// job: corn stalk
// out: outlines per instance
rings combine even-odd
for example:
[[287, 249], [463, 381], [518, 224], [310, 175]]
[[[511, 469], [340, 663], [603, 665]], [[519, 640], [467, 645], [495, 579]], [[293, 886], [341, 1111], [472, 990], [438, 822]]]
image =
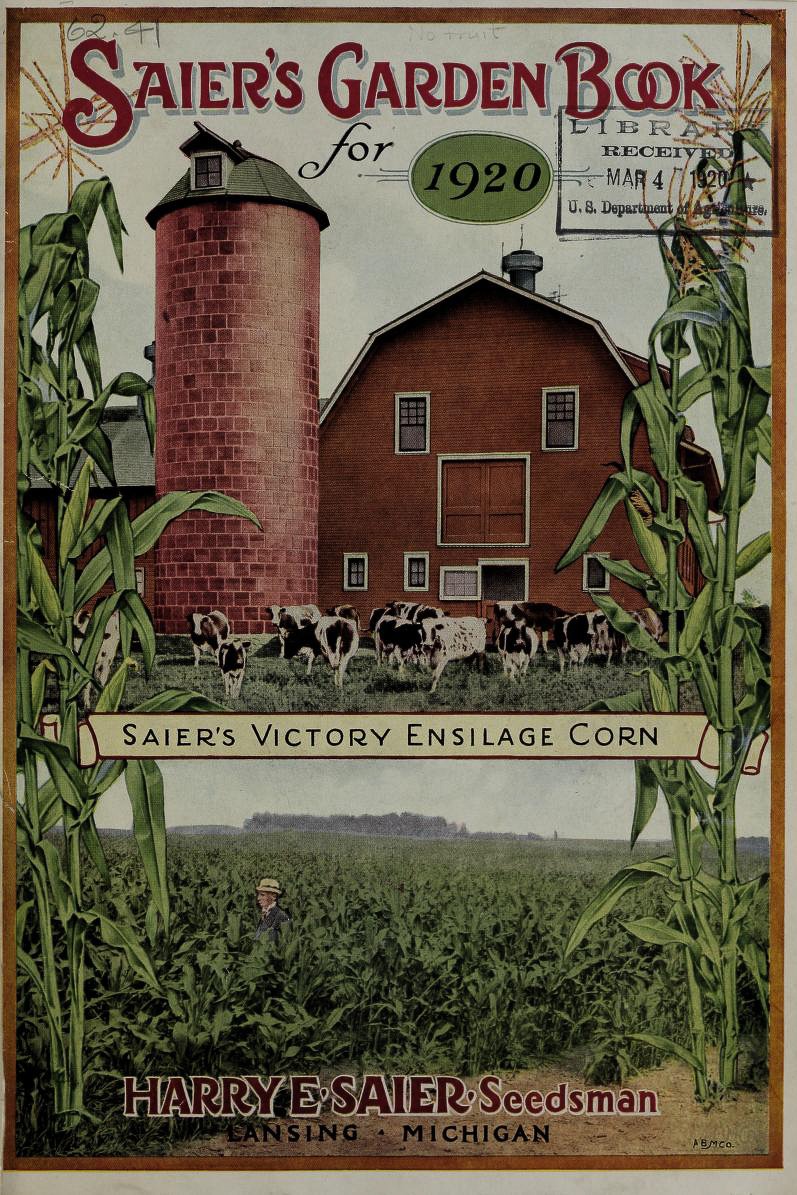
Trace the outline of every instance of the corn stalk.
[[[67, 1129], [89, 1114], [84, 1103], [84, 1055], [87, 947], [120, 951], [134, 979], [156, 992], [161, 990], [149, 955], [134, 930], [103, 915], [85, 899], [85, 866], [93, 867], [107, 885], [111, 878], [95, 822], [96, 806], [106, 790], [125, 773], [136, 840], [150, 892], [149, 934], [170, 931], [163, 785], [156, 764], [107, 760], [81, 769], [78, 744], [80, 704], [85, 686], [95, 681], [94, 670], [108, 619], [119, 612], [122, 661], [99, 692], [95, 710], [110, 713], [120, 708], [132, 659], [133, 634], [137, 635], [147, 673], [153, 664], [156, 646], [152, 619], [135, 586], [135, 558], [152, 548], [168, 523], [188, 509], [254, 518], [239, 502], [213, 492], [169, 494], [132, 522], [116, 485], [110, 444], [101, 425], [111, 395], [136, 396], [141, 403], [151, 441], [154, 436], [154, 396], [150, 384], [135, 373], [122, 373], [104, 386], [93, 320], [100, 287], [90, 278], [88, 236], [99, 211], [103, 212], [120, 270], [124, 229], [110, 182], [105, 178], [80, 183], [66, 212], [48, 216], [20, 232], [18, 379], [17, 627], [18, 769], [23, 779], [17, 807], [18, 844], [30, 862], [34, 895], [31, 925], [27, 906], [18, 915], [18, 966], [39, 998], [46, 1018], [54, 1111]], [[46, 562], [41, 530], [27, 510], [26, 497], [36, 474], [55, 495], [55, 565]], [[217, 708], [196, 693], [169, 691], [140, 707], [161, 710]], [[39, 725], [48, 687], [55, 692], [60, 729], [57, 743], [43, 735]], [[84, 608], [92, 611], [81, 643], [74, 640], [74, 615]], [[101, 474], [111, 485], [110, 497], [91, 493]], [[56, 829], [63, 833], [63, 851], [52, 840]], [[114, 591], [101, 599], [100, 592], [110, 580]]]
[[[732, 216], [717, 253], [684, 213], [659, 228], [659, 246], [669, 285], [668, 305], [649, 335], [649, 380], [628, 393], [620, 422], [623, 469], [610, 478], [557, 568], [568, 567], [596, 541], [614, 507], [623, 501], [646, 572], [627, 561], [603, 560], [608, 572], [637, 590], [661, 614], [668, 632], [666, 648], [652, 640], [609, 596], [594, 595], [612, 625], [646, 656], [651, 709], [664, 712], [678, 711], [680, 683], [691, 680], [719, 737], [719, 769], [715, 785], [709, 785], [688, 761], [648, 760], [636, 764], [636, 797], [631, 839], [632, 849], [663, 793], [669, 815], [673, 851], [650, 867], [634, 864], [620, 872], [586, 908], [570, 935], [565, 954], [569, 956], [592, 926], [633, 888], [654, 878], [665, 880], [671, 905], [668, 918], [627, 923], [629, 931], [644, 942], [677, 946], [683, 959], [691, 1047], [642, 1033], [632, 1036], [685, 1059], [693, 1069], [697, 1099], [736, 1085], [739, 1046], [738, 969], [743, 959], [768, 1014], [766, 962], [744, 923], [768, 876], [741, 883], [737, 871], [736, 799], [745, 759], [752, 740], [769, 726], [769, 659], [758, 622], [736, 602], [736, 581], [770, 553], [768, 533], [740, 548], [740, 518], [754, 492], [757, 458], [771, 463], [770, 368], [754, 365], [745, 268], [739, 259], [746, 242], [745, 145], [770, 164], [769, 144], [759, 129], [742, 129], [733, 133], [733, 155], [725, 197]], [[724, 525], [712, 537], [705, 488], [685, 474], [679, 451], [688, 408], [701, 399], [711, 401], [722, 457], [722, 487], [718, 504]], [[705, 583], [700, 592], [688, 593], [678, 573], [678, 546], [690, 539]], [[719, 1074], [712, 1082], [706, 1064], [705, 1004], [720, 1013]], [[655, 473], [635, 468], [633, 443], [644, 423]], [[712, 847], [718, 861], [715, 875], [703, 863], [703, 846]], [[745, 690], [740, 699], [734, 690], [735, 668], [741, 671]], [[616, 698], [613, 707], [628, 708], [627, 699]], [[698, 363], [683, 371], [689, 357]]]

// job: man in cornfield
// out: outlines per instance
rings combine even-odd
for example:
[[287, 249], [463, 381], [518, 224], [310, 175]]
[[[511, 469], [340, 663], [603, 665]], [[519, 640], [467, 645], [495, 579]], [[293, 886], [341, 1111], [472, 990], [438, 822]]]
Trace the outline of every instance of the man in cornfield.
[[255, 940], [265, 937], [270, 941], [276, 941], [282, 926], [291, 920], [289, 914], [278, 905], [278, 897], [282, 894], [282, 890], [277, 880], [270, 878], [263, 878], [255, 888], [257, 903], [261, 913], [261, 917], [254, 936]]

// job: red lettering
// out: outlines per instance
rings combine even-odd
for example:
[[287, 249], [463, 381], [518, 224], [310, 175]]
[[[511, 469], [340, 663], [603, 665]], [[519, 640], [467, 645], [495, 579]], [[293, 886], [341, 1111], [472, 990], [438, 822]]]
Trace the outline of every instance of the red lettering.
[[359, 1099], [357, 1105], [357, 1115], [365, 1115], [373, 1109], [381, 1115], [388, 1115], [391, 1111], [389, 1096], [383, 1075], [364, 1075]]
[[212, 77], [216, 74], [226, 75], [226, 64], [222, 62], [207, 62], [203, 61], [199, 63], [200, 81], [199, 107], [203, 109], [218, 110], [226, 110], [229, 106], [229, 101], [225, 98], [216, 98], [223, 90], [222, 80]]
[[412, 1115], [434, 1114], [434, 1094], [435, 1080], [430, 1076], [414, 1075], [409, 1078], [409, 1104], [408, 1113]]
[[[556, 55], [556, 61], [563, 61], [567, 72], [567, 94], [566, 115], [588, 119], [602, 115], [611, 104], [611, 89], [602, 76], [610, 61], [608, 51], [597, 43], [585, 42], [583, 43], [570, 43], [559, 50]], [[591, 108], [580, 106], [580, 88], [585, 83], [590, 84], [594, 87], [596, 95], [595, 105]], [[590, 51], [593, 56], [593, 63], [582, 72], [580, 63], [581, 51]]]
[[464, 1114], [470, 1111], [470, 1104], [466, 1097], [467, 1087], [464, 1081], [458, 1077], [446, 1075], [437, 1076], [437, 1103], [436, 1110], [438, 1114]]
[[102, 99], [110, 104], [116, 117], [112, 127], [104, 131], [91, 132], [91, 124], [83, 128], [78, 123], [78, 117], [82, 116], [91, 119], [96, 114], [92, 101], [86, 98], [77, 98], [70, 101], [63, 110], [62, 123], [68, 137], [77, 144], [90, 149], [107, 147], [116, 144], [126, 136], [133, 124], [133, 111], [129, 96], [114, 84], [97, 73], [87, 65], [87, 57], [95, 51], [102, 55], [112, 70], [119, 69], [119, 50], [116, 42], [93, 38], [89, 38], [75, 47], [71, 57], [71, 68], [76, 81], [88, 87]]
[[301, 69], [299, 63], [292, 61], [286, 61], [280, 63], [276, 69], [275, 75], [277, 81], [284, 90], [278, 90], [275, 95], [275, 103], [279, 109], [289, 111], [300, 107], [304, 98], [300, 80]]
[[505, 110], [509, 108], [510, 100], [508, 94], [504, 94], [507, 90], [507, 79], [495, 76], [496, 71], [508, 71], [509, 67], [508, 62], [481, 62], [482, 93], [482, 110], [486, 111], [497, 110]]
[[436, 96], [435, 90], [439, 84], [440, 78], [438, 69], [430, 63], [414, 61], [408, 61], [405, 65], [405, 107], [407, 111], [418, 109], [419, 105], [416, 94], [428, 109], [436, 109], [442, 107], [442, 100]]
[[268, 86], [270, 79], [270, 72], [267, 66], [261, 62], [232, 62], [233, 78], [233, 88], [232, 109], [237, 110], [246, 110], [248, 100], [254, 109], [261, 110], [266, 108], [270, 101], [264, 93]]
[[[645, 95], [649, 108], [656, 110], [665, 110], [674, 106], [677, 102], [680, 92], [680, 78], [674, 67], [663, 61], [655, 61], [647, 63], [640, 75], [639, 81], [640, 93]], [[659, 86], [659, 72], [665, 76], [670, 86], [670, 96], [666, 99], [658, 100]]]
[[446, 110], [455, 110], [468, 107], [478, 97], [478, 78], [474, 70], [465, 64], [447, 62], [442, 64], [444, 84], [443, 97]]
[[184, 61], [179, 64], [180, 73], [181, 99], [181, 107], [187, 109], [193, 108], [193, 79], [194, 63], [189, 61]]
[[546, 88], [546, 64], [542, 63], [535, 64], [535, 70], [533, 74], [528, 66], [520, 61], [512, 64], [513, 72], [512, 109], [523, 109], [526, 105], [525, 97], [523, 93], [524, 87], [528, 89], [535, 103], [540, 109], [544, 109], [547, 103]]
[[697, 94], [706, 108], [717, 109], [719, 104], [715, 96], [708, 90], [707, 85], [713, 75], [720, 67], [719, 63], [709, 62], [696, 78], [694, 73], [698, 68], [697, 64], [687, 63], [683, 65], [684, 82], [683, 108], [689, 112], [695, 108], [693, 94]]
[[[625, 108], [630, 111], [642, 111], [648, 106], [646, 98], [642, 93], [641, 82], [641, 63], [628, 63], [621, 67], [617, 72], [615, 79], [615, 86], [617, 97]], [[636, 73], [641, 98], [635, 100], [627, 92], [625, 81], [627, 76], [632, 73]]]
[[355, 1087], [356, 1083], [355, 1075], [335, 1075], [330, 1082], [329, 1087], [332, 1111], [337, 1114], [349, 1115], [354, 1112], [356, 1105]]
[[168, 68], [164, 62], [133, 62], [133, 68], [138, 71], [144, 71], [135, 104], [136, 110], [145, 110], [150, 98], [161, 98], [163, 110], [176, 110], [178, 106], [172, 90]]
[[326, 109], [332, 114], [343, 119], [349, 119], [360, 114], [362, 110], [361, 103], [362, 82], [358, 80], [343, 80], [341, 85], [346, 95], [346, 100], [340, 100], [336, 91], [337, 75], [341, 58], [353, 57], [358, 66], [364, 62], [365, 57], [362, 45], [356, 42], [344, 42], [332, 48], [324, 58], [319, 69], [318, 84], [319, 98]]
[[394, 110], [402, 108], [402, 99], [389, 62], [385, 61], [376, 61], [374, 65], [368, 85], [364, 107], [366, 111], [376, 108], [379, 102], [386, 100]]

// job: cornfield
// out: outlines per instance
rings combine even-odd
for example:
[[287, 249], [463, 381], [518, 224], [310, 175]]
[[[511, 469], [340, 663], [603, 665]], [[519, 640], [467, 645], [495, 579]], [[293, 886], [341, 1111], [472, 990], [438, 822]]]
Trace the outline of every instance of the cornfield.
[[[121, 1117], [122, 1075], [361, 1072], [482, 1074], [497, 1069], [512, 1071], [564, 1055], [597, 1082], [614, 1082], [656, 1062], [656, 1049], [626, 1040], [626, 1027], [641, 1021], [653, 1031], [687, 1043], [689, 1029], [672, 947], [636, 943], [625, 932], [619, 915], [609, 916], [601, 932], [563, 963], [563, 948], [579, 910], [625, 855], [619, 844], [515, 843], [508, 841], [428, 842], [281, 831], [212, 837], [169, 836], [169, 883], [173, 896], [170, 940], [152, 931], [149, 947], [158, 986], [148, 984], [122, 953], [100, 944], [92, 952], [87, 969], [86, 1094], [95, 1122], [58, 1136], [59, 1153], [165, 1153], [172, 1138], [211, 1126]], [[54, 1125], [45, 1078], [47, 1049], [42, 999], [29, 978], [21, 977], [18, 1070], [20, 1153], [48, 1153], [53, 1147]], [[111, 881], [88, 878], [86, 897], [101, 914], [131, 928], [147, 920], [149, 886], [132, 838], [103, 837]], [[263, 874], [280, 876], [292, 922], [276, 942], [255, 941], [254, 883]], [[623, 917], [664, 915], [666, 895], [645, 886], [627, 902]], [[740, 1011], [746, 1036], [762, 1035], [762, 1015], [751, 984], [740, 990]], [[33, 874], [23, 855], [20, 859], [20, 900], [29, 895]], [[761, 946], [766, 947], [766, 908], [759, 909], [754, 922]], [[24, 947], [37, 953], [36, 933], [25, 930]], [[66, 983], [65, 962], [59, 967], [59, 981]]]

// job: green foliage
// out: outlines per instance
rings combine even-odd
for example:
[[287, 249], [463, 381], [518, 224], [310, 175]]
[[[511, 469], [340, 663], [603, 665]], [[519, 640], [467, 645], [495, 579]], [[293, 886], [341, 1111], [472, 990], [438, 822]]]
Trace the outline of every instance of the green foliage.
[[[613, 598], [594, 595], [610, 623], [646, 658], [650, 708], [663, 714], [678, 711], [682, 683], [692, 682], [720, 739], [720, 769], [713, 787], [682, 761], [638, 761], [631, 847], [651, 817], [661, 792], [669, 810], [673, 849], [665, 884], [671, 906], [666, 919], [646, 917], [624, 923], [628, 932], [644, 943], [681, 947], [691, 1035], [691, 1049], [657, 1035], [635, 1033], [633, 1037], [692, 1065], [697, 1097], [706, 1100], [711, 1089], [705, 1053], [705, 1008], [715, 1007], [722, 1024], [718, 1087], [721, 1091], [736, 1085], [739, 1044], [737, 997], [739, 960], [744, 961], [764, 1006], [768, 999], [765, 961], [749, 932], [748, 917], [765, 877], [750, 886], [739, 883], [734, 808], [743, 765], [752, 739], [770, 726], [770, 660], [747, 591], [737, 600], [737, 581], [766, 559], [772, 548], [768, 532], [739, 547], [740, 517], [755, 490], [757, 460], [771, 462], [771, 368], [754, 363], [746, 275], [740, 260], [746, 224], [745, 145], [770, 165], [770, 147], [759, 129], [732, 132], [733, 157], [725, 199], [737, 214], [719, 252], [681, 215], [665, 222], [658, 237], [669, 288], [668, 306], [649, 334], [649, 380], [635, 387], [626, 398], [619, 427], [623, 470], [608, 479], [557, 567], [568, 567], [594, 544], [613, 509], [624, 499], [630, 526], [648, 573], [625, 561], [606, 561], [607, 571], [642, 594], [664, 618], [668, 634], [665, 648], [643, 632]], [[722, 485], [717, 505], [725, 524], [712, 535], [705, 487], [687, 474], [681, 448], [685, 410], [710, 398], [721, 455]], [[625, 867], [586, 907], [570, 936], [568, 951], [628, 893], [651, 877]], [[688, 594], [678, 573], [678, 547], [688, 540], [694, 549], [702, 573], [703, 586]], [[634, 442], [644, 424], [655, 473], [645, 473], [634, 466]], [[716, 876], [703, 869], [696, 844], [702, 840], [718, 852]], [[708, 901], [720, 918], [719, 930], [708, 925]], [[734, 689], [735, 668], [745, 683], [740, 697]]]
[[[166, 525], [185, 511], [195, 509], [256, 519], [236, 501], [210, 492], [167, 494], [132, 524], [119, 494], [92, 500], [91, 488], [100, 480], [115, 485], [111, 449], [101, 425], [111, 395], [136, 396], [142, 401], [151, 439], [154, 435], [154, 396], [149, 382], [126, 371], [104, 386], [93, 322], [101, 290], [90, 276], [89, 235], [99, 211], [103, 213], [120, 270], [124, 228], [108, 178], [81, 182], [66, 213], [48, 216], [21, 231], [19, 287], [17, 508], [17, 609], [18, 763], [25, 785], [17, 810], [18, 839], [30, 863], [34, 892], [17, 932], [31, 941], [18, 952], [19, 965], [44, 1002], [52, 1101], [63, 1128], [89, 1116], [85, 1102], [86, 952], [111, 948], [152, 988], [159, 989], [153, 965], [136, 928], [114, 912], [103, 911], [86, 899], [87, 859], [106, 886], [111, 876], [93, 817], [100, 797], [125, 769], [125, 761], [80, 768], [78, 750], [79, 707], [87, 686], [94, 686], [94, 669], [110, 616], [119, 615], [122, 661], [99, 691], [94, 707], [101, 713], [119, 709], [131, 669], [137, 666], [129, 654], [136, 635], [147, 674], [154, 664], [156, 645], [152, 619], [135, 586], [135, 557], [153, 546]], [[158, 919], [166, 938], [170, 927], [162, 783], [156, 764], [135, 764], [128, 777], [137, 843], [149, 886], [153, 913], [145, 922], [150, 942], [157, 936]], [[25, 500], [34, 472], [55, 492], [56, 520], [53, 566], [47, 567], [41, 531], [25, 511]], [[49, 677], [55, 695], [61, 737], [55, 743], [38, 732]], [[208, 708], [208, 702], [191, 692], [171, 691], [159, 697], [159, 709]], [[94, 601], [78, 649], [74, 634], [75, 615]], [[61, 854], [48, 836], [58, 826], [63, 832], [65, 849]], [[115, 591], [97, 601], [99, 592], [112, 579]], [[58, 917], [62, 932], [53, 934], [52, 916]]]

